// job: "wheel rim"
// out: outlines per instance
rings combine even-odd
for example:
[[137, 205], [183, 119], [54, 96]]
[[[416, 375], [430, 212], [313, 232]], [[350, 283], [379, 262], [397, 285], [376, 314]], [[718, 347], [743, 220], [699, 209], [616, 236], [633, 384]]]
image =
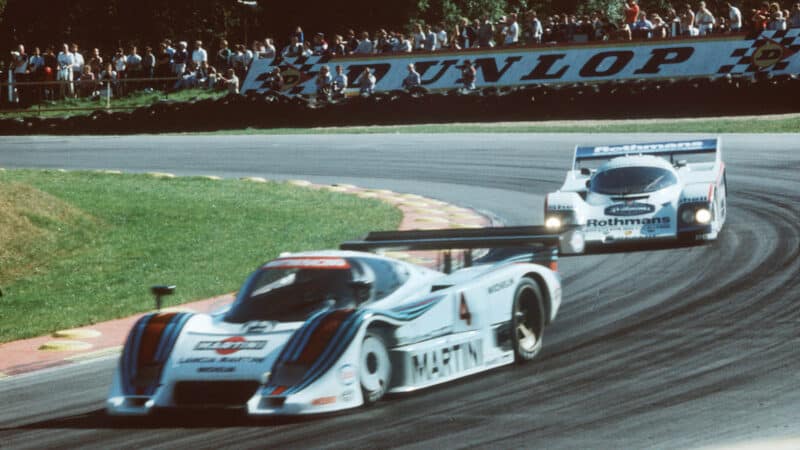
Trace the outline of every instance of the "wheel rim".
[[390, 372], [390, 364], [388, 354], [382, 342], [378, 339], [369, 335], [363, 342], [362, 347], [362, 354], [360, 368], [359, 367], [361, 385], [369, 392], [376, 392], [383, 391], [388, 383], [388, 379]]
[[528, 288], [525, 291], [521, 292], [517, 302], [517, 311], [515, 312], [516, 320], [516, 334], [519, 348], [524, 351], [529, 352], [535, 350], [539, 339], [534, 331], [535, 328], [534, 319], [530, 313], [530, 305], [525, 305], [523, 293], [527, 293], [532, 294]]

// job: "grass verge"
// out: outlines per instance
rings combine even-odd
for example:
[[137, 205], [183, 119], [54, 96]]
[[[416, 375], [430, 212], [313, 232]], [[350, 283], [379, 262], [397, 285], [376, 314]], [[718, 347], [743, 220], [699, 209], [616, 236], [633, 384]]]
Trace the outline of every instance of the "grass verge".
[[[100, 99], [82, 98], [65, 99], [51, 102], [47, 102], [24, 109], [0, 112], [0, 119], [24, 118], [37, 116], [42, 117], [66, 117], [88, 115], [97, 109], [106, 109], [106, 100], [102, 95]], [[123, 97], [111, 99], [110, 110], [128, 111], [135, 108], [151, 105], [163, 100], [167, 100], [179, 102], [185, 102], [193, 100], [216, 99], [226, 95], [228, 91], [213, 91], [199, 88], [182, 90], [170, 93], [162, 91], [137, 91]]]
[[367, 134], [470, 133], [629, 133], [633, 132], [652, 133], [791, 133], [800, 132], [800, 113], [774, 116], [741, 116], [701, 119], [649, 119], [627, 120], [587, 120], [532, 122], [474, 123], [407, 125], [303, 128], [253, 129], [223, 130], [211, 134], [235, 135], [248, 134], [252, 135], [319, 134]]
[[165, 299], [170, 306], [235, 290], [251, 270], [280, 252], [330, 248], [345, 240], [359, 237], [372, 229], [395, 229], [401, 220], [400, 211], [379, 201], [361, 199], [354, 196], [295, 187], [284, 183], [257, 183], [234, 180], [215, 181], [203, 178], [160, 179], [145, 175], [118, 175], [87, 172], [25, 171], [0, 171], [0, 235], [19, 244], [0, 253], [0, 342], [41, 335], [52, 331], [122, 317], [153, 308], [147, 287], [168, 282], [179, 286], [176, 295]]

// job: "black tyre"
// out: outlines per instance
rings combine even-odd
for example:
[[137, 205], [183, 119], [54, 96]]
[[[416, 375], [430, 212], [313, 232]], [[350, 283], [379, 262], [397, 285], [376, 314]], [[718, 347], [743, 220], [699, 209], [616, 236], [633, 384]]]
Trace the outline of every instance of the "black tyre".
[[512, 341], [516, 362], [525, 362], [533, 359], [541, 349], [545, 325], [545, 321], [543, 305], [543, 296], [537, 283], [530, 279], [524, 278], [517, 287], [514, 297], [512, 312]]
[[388, 351], [382, 338], [377, 334], [368, 331], [362, 343], [359, 364], [359, 376], [360, 384], [364, 400], [364, 404], [369, 405], [378, 401], [385, 395], [391, 376], [391, 364]]

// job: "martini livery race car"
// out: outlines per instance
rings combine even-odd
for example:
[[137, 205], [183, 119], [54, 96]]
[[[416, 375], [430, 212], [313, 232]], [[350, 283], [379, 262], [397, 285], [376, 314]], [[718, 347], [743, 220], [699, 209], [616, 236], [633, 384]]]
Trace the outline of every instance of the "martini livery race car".
[[573, 165], [561, 189], [545, 197], [545, 222], [547, 227], [555, 230], [564, 225], [580, 225], [587, 243], [614, 243], [622, 240], [649, 239], [715, 240], [725, 223], [727, 209], [725, 165], [722, 161], [719, 139], [700, 140], [576, 148]]
[[[127, 338], [106, 404], [111, 415], [144, 415], [160, 408], [239, 407], [251, 414], [303, 414], [329, 412], [377, 402], [384, 394], [413, 391], [511, 363], [533, 359], [542, 347], [544, 329], [556, 318], [562, 295], [560, 279], [555, 270], [559, 247], [575, 253], [582, 250], [581, 236], [575, 229], [556, 235], [539, 226], [510, 228], [370, 233], [365, 240], [345, 243], [340, 250], [284, 255], [260, 267], [248, 277], [232, 305], [215, 315], [161, 312], [145, 315], [135, 325]], [[448, 273], [371, 253], [383, 249], [426, 250], [463, 249], [463, 267]], [[472, 249], [492, 248], [473, 260]], [[444, 253], [445, 267], [455, 264], [449, 251]], [[169, 293], [169, 287], [153, 288], [157, 296]]]

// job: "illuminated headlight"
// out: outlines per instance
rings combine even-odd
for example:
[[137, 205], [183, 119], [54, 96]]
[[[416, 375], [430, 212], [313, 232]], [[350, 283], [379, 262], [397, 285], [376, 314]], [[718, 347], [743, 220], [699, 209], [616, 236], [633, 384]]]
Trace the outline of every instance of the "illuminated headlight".
[[683, 223], [692, 224], [695, 218], [695, 214], [694, 210], [690, 209], [686, 209], [682, 211], [681, 216], [681, 220]]
[[549, 229], [557, 229], [561, 228], [562, 223], [560, 218], [556, 217], [550, 217], [546, 219], [545, 223], [545, 227]]
[[703, 224], [708, 224], [711, 220], [712, 216], [710, 211], [709, 210], [705, 208], [701, 208], [696, 211], [695, 215], [695, 219], [698, 223]]
[[114, 397], [110, 399], [109, 398], [109, 402], [112, 406], [117, 408], [123, 405], [125, 401], [125, 397]]

